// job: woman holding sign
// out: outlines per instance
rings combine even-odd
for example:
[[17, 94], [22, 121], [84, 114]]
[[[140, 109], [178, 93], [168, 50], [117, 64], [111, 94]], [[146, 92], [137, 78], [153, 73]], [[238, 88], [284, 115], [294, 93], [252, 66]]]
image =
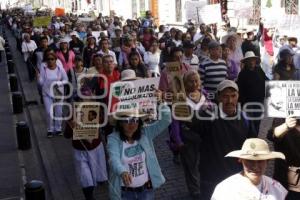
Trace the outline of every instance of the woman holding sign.
[[[103, 113], [99, 112], [96, 110], [88, 110], [88, 112], [84, 112], [83, 106], [81, 110], [75, 110], [74, 114], [73, 119], [67, 122], [65, 127], [64, 134], [65, 138], [72, 138], [72, 142], [74, 157], [75, 170], [84, 194], [86, 200], [95, 200], [94, 195], [94, 190], [98, 183], [102, 183], [107, 181], [106, 157], [105, 155], [103, 143], [101, 139], [100, 134], [103, 130], [101, 128], [96, 138], [91, 138], [79, 139], [76, 133], [76, 129], [80, 129], [88, 132], [89, 127], [85, 130], [83, 126], [82, 128], [79, 123], [81, 123], [85, 126], [91, 122], [94, 127], [96, 121], [97, 124], [102, 122], [103, 117]], [[92, 101], [91, 96], [93, 95], [91, 91], [88, 87], [84, 87], [80, 90], [85, 99], [83, 100], [78, 98], [77, 101], [85, 101], [87, 106]], [[73, 109], [76, 109], [75, 105]]]
[[111, 200], [154, 200], [154, 190], [161, 186], [166, 181], [161, 171], [155, 152], [153, 143], [153, 139], [165, 130], [171, 122], [171, 116], [170, 109], [165, 105], [160, 106], [160, 107], [160, 119], [156, 122], [146, 127], [143, 126], [142, 117], [145, 117], [145, 114], [141, 114], [138, 110], [133, 110], [130, 112], [117, 112], [115, 116], [116, 122], [116, 131], [108, 136], [107, 150], [109, 156], [110, 174], [109, 179], [111, 184], [109, 186], [109, 195]]
[[[184, 144], [180, 151], [180, 156], [182, 164], [184, 171], [186, 183], [191, 197], [193, 199], [200, 199], [200, 173], [199, 169], [200, 159], [200, 153], [201, 141], [200, 134], [195, 132], [190, 129], [190, 122], [180, 121], [180, 133], [182, 140]], [[186, 97], [186, 102], [191, 112], [192, 113], [196, 111], [204, 111], [212, 107], [211, 103], [206, 99], [205, 95], [201, 89], [201, 83], [200, 76], [197, 71], [192, 70], [185, 73], [183, 77], [184, 84], [187, 98]]]
[[[178, 76], [176, 77], [180, 76], [189, 70], [189, 66], [182, 62], [183, 51], [182, 49], [178, 47], [174, 47], [171, 51], [171, 61], [173, 61], [174, 62], [166, 63], [166, 67], [163, 69], [161, 74], [159, 87], [164, 93], [165, 100], [171, 103], [174, 99], [178, 99], [183, 96], [178, 94], [175, 90], [179, 89], [179, 86], [177, 89], [174, 82], [174, 75], [172, 77], [172, 74], [177, 74]], [[176, 164], [180, 164], [179, 152], [182, 146], [183, 146], [183, 142], [180, 135], [180, 127], [179, 129], [180, 124], [178, 120], [172, 119], [172, 123], [169, 127], [169, 131], [170, 139], [168, 142], [170, 148], [173, 154], [173, 162]], [[173, 65], [175, 66], [170, 66]]]
[[299, 121], [294, 117], [288, 117], [284, 119], [275, 118], [273, 122], [273, 126], [268, 135], [268, 139], [274, 142], [274, 146], [275, 150], [282, 152], [286, 158], [286, 162], [284, 162], [279, 160], [275, 162], [274, 179], [278, 180], [282, 185], [286, 187], [289, 191], [288, 195], [286, 199], [289, 200], [293, 200], [300, 199], [300, 152], [299, 148], [300, 144], [300, 125]]

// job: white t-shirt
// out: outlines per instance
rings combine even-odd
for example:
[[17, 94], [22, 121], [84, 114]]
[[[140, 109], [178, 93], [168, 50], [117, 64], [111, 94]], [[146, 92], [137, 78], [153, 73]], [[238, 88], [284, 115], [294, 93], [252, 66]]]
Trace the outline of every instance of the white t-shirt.
[[192, 57], [186, 57], [184, 54], [182, 57], [182, 62], [188, 65], [189, 65], [189, 69], [192, 70], [198, 71], [199, 69], [199, 63], [200, 65], [198, 57], [196, 55], [192, 54]]
[[25, 62], [26, 62], [30, 55], [30, 53], [34, 51], [37, 47], [36, 43], [32, 40], [30, 40], [30, 42], [23, 41], [22, 44], [22, 50]]
[[154, 72], [160, 74], [159, 64], [160, 56], [160, 52], [158, 51], [153, 54], [152, 52], [148, 51], [144, 54], [144, 62], [148, 67], [148, 69], [152, 72]]
[[189, 105], [192, 110], [195, 111], [200, 110], [201, 106], [203, 106], [206, 101], [206, 99], [204, 95], [202, 94], [200, 99], [198, 103], [196, 103], [189, 98], [186, 98], [186, 102], [188, 106]]
[[115, 64], [117, 64], [116, 56], [114, 52], [109, 50], [108, 49], [108, 53], [106, 53], [101, 50], [100, 50], [96, 53], [99, 54], [104, 55], [102, 56], [108, 55], [112, 56]]
[[264, 175], [260, 184], [256, 186], [251, 183], [249, 179], [239, 173], [234, 175], [233, 175], [223, 181], [217, 185], [211, 198], [211, 200], [284, 200], [287, 194], [287, 190], [278, 182]]
[[[126, 168], [128, 173], [130, 174], [132, 178], [132, 183], [127, 187], [131, 187], [133, 188], [142, 186], [149, 180], [145, 157], [146, 157], [146, 155], [141, 145], [136, 141], [132, 144], [131, 144], [127, 142], [123, 142], [123, 148], [122, 159], [121, 159], [123, 164]], [[124, 183], [122, 183], [122, 186], [124, 186]]]

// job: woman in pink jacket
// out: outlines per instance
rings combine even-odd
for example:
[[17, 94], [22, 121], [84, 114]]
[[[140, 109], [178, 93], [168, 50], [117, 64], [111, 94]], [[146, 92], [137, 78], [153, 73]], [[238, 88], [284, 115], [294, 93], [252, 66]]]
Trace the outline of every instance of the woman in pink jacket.
[[61, 39], [59, 43], [59, 45], [60, 49], [58, 50], [56, 54], [58, 59], [62, 62], [63, 67], [66, 72], [67, 72], [72, 68], [74, 68], [75, 64], [75, 55], [73, 51], [71, 50], [69, 50], [68, 43], [69, 42], [65, 39]]

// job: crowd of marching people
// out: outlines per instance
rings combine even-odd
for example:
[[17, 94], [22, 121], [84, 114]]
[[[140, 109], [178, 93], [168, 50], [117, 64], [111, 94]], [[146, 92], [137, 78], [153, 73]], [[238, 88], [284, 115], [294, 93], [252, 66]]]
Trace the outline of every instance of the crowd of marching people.
[[[104, 127], [99, 129], [99, 138], [91, 140], [73, 140], [75, 167], [86, 200], [94, 200], [94, 190], [98, 183], [109, 181], [109, 197], [114, 200], [121, 199], [139, 200], [154, 199], [154, 191], [166, 181], [162, 173], [154, 148], [153, 139], [167, 129], [170, 137], [167, 144], [172, 152], [174, 164], [181, 164], [185, 175], [185, 180], [191, 199], [236, 200], [264, 199], [269, 200], [300, 200], [300, 122], [294, 117], [289, 115], [286, 119], [274, 118], [272, 127], [268, 133], [268, 139], [273, 142], [276, 152], [271, 151], [267, 143], [258, 137], [260, 123], [265, 111], [257, 104], [252, 104], [246, 112], [240, 108], [252, 102], [263, 104], [265, 99], [265, 82], [271, 80], [300, 80], [300, 55], [296, 37], [279, 36], [274, 40], [274, 31], [260, 23], [256, 30], [250, 29], [242, 32], [226, 23], [222, 24], [219, 30], [204, 24], [196, 25], [190, 22], [185, 32], [176, 28], [155, 24], [149, 10], [142, 20], [134, 19], [121, 20], [118, 16], [109, 17], [100, 15], [91, 22], [80, 22], [77, 16], [70, 14], [59, 17], [53, 16], [47, 27], [33, 27], [33, 17], [16, 12], [2, 11], [2, 21], [15, 37], [17, 42], [17, 47], [23, 55], [28, 71], [29, 82], [36, 80], [41, 102], [45, 107], [48, 131], [44, 134], [49, 138], [59, 135], [72, 138], [74, 123], [72, 119], [64, 123], [60, 120], [53, 120], [51, 116], [61, 117], [66, 114], [62, 105], [52, 106], [58, 102], [86, 102], [96, 101], [108, 105], [111, 84], [120, 81], [128, 81], [143, 78], [160, 77], [159, 85], [155, 93], [158, 99], [160, 118], [153, 123], [145, 124], [145, 115], [139, 111], [115, 114], [119, 117], [111, 120]], [[167, 98], [167, 94], [174, 94], [173, 80], [166, 66], [167, 62], [179, 62], [186, 98], [186, 103], [194, 116], [191, 120], [183, 121], [176, 119], [172, 113], [172, 100]], [[276, 158], [282, 159], [275, 161], [274, 179], [264, 175], [268, 161]], [[88, 80], [81, 80], [80, 75], [88, 75]], [[105, 77], [106, 83], [100, 80], [97, 75]], [[106, 114], [101, 109], [102, 121]], [[98, 37], [92, 33], [101, 31]], [[80, 97], [78, 93], [83, 94], [85, 98]], [[0, 50], [2, 41], [0, 36]]]

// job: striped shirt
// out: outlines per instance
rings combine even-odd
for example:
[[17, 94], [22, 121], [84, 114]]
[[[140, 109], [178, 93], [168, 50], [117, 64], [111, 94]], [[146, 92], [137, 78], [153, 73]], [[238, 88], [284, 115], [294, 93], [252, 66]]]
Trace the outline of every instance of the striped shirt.
[[203, 88], [209, 93], [215, 93], [218, 85], [220, 82], [226, 79], [227, 79], [227, 73], [228, 69], [226, 64], [224, 60], [220, 59], [218, 61], [214, 61], [210, 59], [208, 59], [201, 63], [200, 68], [200, 72], [202, 83]]

